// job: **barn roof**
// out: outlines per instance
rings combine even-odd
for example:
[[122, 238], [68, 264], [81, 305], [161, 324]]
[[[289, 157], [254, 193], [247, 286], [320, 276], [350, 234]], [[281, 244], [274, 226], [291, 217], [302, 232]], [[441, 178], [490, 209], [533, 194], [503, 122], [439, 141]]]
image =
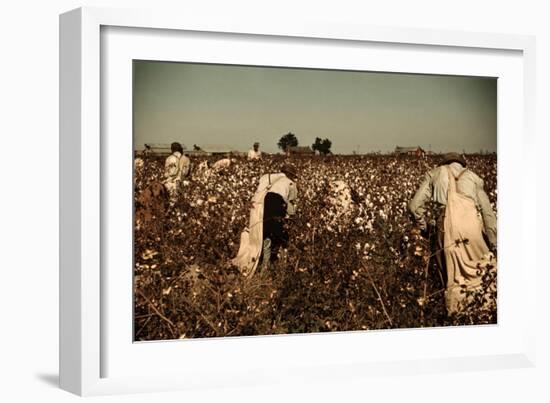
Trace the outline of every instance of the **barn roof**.
[[[146, 144], [147, 145], [152, 149], [170, 149], [171, 147], [171, 143], [147, 143], [143, 145], [144, 149]], [[183, 149], [185, 150], [187, 149], [185, 145], [181, 141], [180, 144], [181, 144]]]
[[314, 153], [314, 151], [308, 146], [290, 146], [289, 145], [288, 150], [290, 153], [299, 153], [303, 154], [308, 153]]
[[418, 150], [424, 151], [423, 150], [420, 146], [416, 146], [410, 147], [411, 146], [406, 147], [396, 146], [395, 151], [395, 152], [399, 152], [403, 153], [408, 152], [414, 152]]

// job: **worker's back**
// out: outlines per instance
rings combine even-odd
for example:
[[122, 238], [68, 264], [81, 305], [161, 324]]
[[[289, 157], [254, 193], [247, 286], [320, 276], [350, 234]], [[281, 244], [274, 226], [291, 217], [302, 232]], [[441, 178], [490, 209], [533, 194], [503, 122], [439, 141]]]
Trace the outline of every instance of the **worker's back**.
[[256, 193], [260, 193], [269, 187], [269, 192], [276, 193], [282, 196], [285, 201], [288, 201], [291, 186], [295, 186], [294, 182], [289, 179], [285, 174], [281, 173], [276, 173], [274, 174], [269, 174], [263, 175], [260, 179], [257, 191]]
[[447, 201], [447, 196], [449, 184], [448, 170], [450, 170], [452, 175], [455, 177], [457, 186], [457, 191], [461, 194], [472, 199], [478, 204], [478, 190], [483, 188], [483, 182], [481, 178], [473, 172], [464, 167], [460, 163], [454, 162], [448, 165], [442, 165], [432, 170], [428, 175], [431, 176], [432, 192], [431, 199], [441, 204], [446, 205]]

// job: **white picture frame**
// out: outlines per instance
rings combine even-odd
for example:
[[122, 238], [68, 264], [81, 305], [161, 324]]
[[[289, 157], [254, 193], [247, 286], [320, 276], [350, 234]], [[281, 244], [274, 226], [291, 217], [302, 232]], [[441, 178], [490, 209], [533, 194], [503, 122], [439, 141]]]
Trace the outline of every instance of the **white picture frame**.
[[[60, 16], [60, 386], [78, 395], [90, 395], [243, 385], [313, 379], [339, 379], [376, 374], [405, 374], [533, 366], [535, 358], [535, 319], [525, 314], [520, 321], [518, 312], [535, 312], [536, 264], [534, 250], [527, 254], [527, 233], [535, 232], [536, 212], [526, 207], [536, 199], [534, 193], [522, 192], [514, 196], [506, 184], [519, 179], [525, 189], [534, 189], [534, 176], [521, 174], [530, 170], [535, 160], [533, 119], [535, 79], [534, 38], [529, 36], [357, 26], [314, 21], [288, 22], [275, 21], [211, 20], [152, 11], [81, 8]], [[116, 122], [110, 120], [111, 108], [127, 115], [127, 88], [119, 87], [126, 80], [107, 80], [101, 75], [123, 74], [134, 47], [126, 46], [139, 32], [143, 35], [135, 46], [158, 48], [148, 56], [162, 60], [180, 60], [185, 49], [174, 50], [169, 45], [183, 39], [178, 34], [192, 33], [194, 39], [199, 41], [214, 33], [216, 42], [228, 42], [237, 37], [244, 45], [212, 56], [196, 54], [197, 60], [232, 63], [273, 64], [273, 60], [259, 52], [246, 52], [250, 44], [281, 43], [282, 52], [290, 51], [289, 43], [298, 43], [302, 49], [313, 41], [336, 51], [348, 45], [360, 53], [363, 45], [393, 47], [396, 53], [378, 66], [387, 71], [392, 63], [405, 63], [404, 56], [409, 50], [423, 53], [432, 65], [426, 68], [426, 60], [402, 69], [411, 72], [482, 75], [502, 70], [504, 99], [499, 98], [499, 111], [517, 116], [499, 122], [499, 187], [499, 241], [500, 259], [515, 269], [503, 274], [504, 290], [513, 283], [520, 284], [521, 300], [519, 307], [512, 308], [506, 293], [499, 297], [499, 325], [493, 327], [261, 337], [146, 343], [136, 347], [127, 336], [127, 327], [116, 328], [128, 304], [129, 282], [119, 302], [112, 295], [115, 284], [124, 284], [124, 278], [112, 277], [108, 261], [111, 248], [105, 243], [106, 211], [110, 210], [113, 178], [128, 178], [128, 168], [119, 168], [111, 163], [112, 150], [124, 150], [127, 143], [112, 140], [127, 138], [127, 130], [121, 125], [122, 136], [105, 135]], [[390, 356], [388, 346], [401, 345], [438, 346], [430, 353], [421, 347], [418, 354], [410, 355], [397, 347]], [[439, 340], [443, 337], [466, 340], [464, 350], [446, 350]], [[355, 354], [353, 348], [362, 344], [382, 346], [380, 356]], [[132, 364], [133, 355], [145, 364], [161, 363], [164, 370], [155, 375]], [[515, 152], [521, 154], [519, 172], [513, 172], [505, 166]], [[311, 56], [300, 61], [299, 66], [317, 66], [320, 61]], [[486, 57], [486, 67], [478, 69], [466, 61]], [[448, 57], [439, 64], [432, 52], [448, 52]], [[520, 246], [504, 251], [501, 243], [519, 242]], [[110, 364], [125, 361], [131, 364], [112, 369]], [[176, 352], [189, 359], [170, 360]], [[119, 64], [110, 65], [105, 58], [120, 59]], [[331, 67], [350, 67], [349, 58], [340, 65]], [[476, 340], [483, 340], [476, 349], [472, 347]], [[285, 351], [292, 351], [292, 358], [283, 356]], [[131, 229], [127, 226], [127, 237], [131, 240]], [[492, 339], [494, 348], [485, 351]], [[104, 32], [113, 34], [107, 42]], [[506, 318], [508, 310], [518, 311]], [[505, 212], [515, 210], [514, 218]], [[259, 360], [262, 354], [270, 359]]]

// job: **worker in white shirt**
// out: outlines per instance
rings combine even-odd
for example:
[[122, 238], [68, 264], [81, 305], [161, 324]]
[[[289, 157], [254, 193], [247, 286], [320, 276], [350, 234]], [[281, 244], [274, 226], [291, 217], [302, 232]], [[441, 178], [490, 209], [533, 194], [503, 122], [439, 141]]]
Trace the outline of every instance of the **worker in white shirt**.
[[236, 158], [224, 158], [215, 162], [212, 166], [212, 171], [215, 172], [219, 173], [229, 168], [232, 163], [233, 165], [236, 161]]
[[257, 142], [255, 142], [252, 149], [250, 149], [247, 156], [248, 160], [257, 160], [261, 159], [261, 151], [259, 151], [259, 145], [261, 145]]
[[484, 188], [484, 181], [467, 167], [467, 161], [458, 153], [449, 153], [444, 155], [442, 163], [426, 174], [415, 195], [409, 204], [409, 209], [422, 230], [426, 230], [426, 204], [432, 199], [439, 207], [439, 212], [436, 218], [437, 242], [435, 256], [439, 267], [446, 273], [447, 283], [445, 297], [448, 314], [452, 314], [460, 311], [465, 306], [467, 291], [481, 288], [483, 274], [489, 269], [496, 268], [496, 259], [491, 249], [496, 250], [497, 234], [496, 217]]
[[183, 154], [183, 148], [180, 143], [176, 142], [171, 144], [172, 155], [168, 156], [165, 162], [165, 169], [164, 174], [165, 178], [164, 185], [169, 195], [170, 205], [173, 206], [177, 200], [181, 187], [183, 179], [189, 175], [191, 165], [188, 157]]

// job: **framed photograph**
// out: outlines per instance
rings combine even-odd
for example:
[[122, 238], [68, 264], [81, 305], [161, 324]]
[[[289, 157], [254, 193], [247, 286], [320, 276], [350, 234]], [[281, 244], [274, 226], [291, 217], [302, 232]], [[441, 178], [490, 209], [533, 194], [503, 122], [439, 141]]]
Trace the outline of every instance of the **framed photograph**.
[[533, 149], [534, 39], [527, 36], [353, 26], [314, 22], [298, 24], [263, 21], [212, 21], [160, 13], [84, 8], [60, 16], [60, 384], [65, 390], [85, 395], [289, 382], [295, 379], [342, 379], [379, 373], [397, 374], [532, 366], [534, 361], [534, 319], [524, 312], [534, 312], [535, 254], [526, 234], [534, 232], [536, 219], [528, 206], [534, 196], [517, 190], [518, 182], [530, 187]]

